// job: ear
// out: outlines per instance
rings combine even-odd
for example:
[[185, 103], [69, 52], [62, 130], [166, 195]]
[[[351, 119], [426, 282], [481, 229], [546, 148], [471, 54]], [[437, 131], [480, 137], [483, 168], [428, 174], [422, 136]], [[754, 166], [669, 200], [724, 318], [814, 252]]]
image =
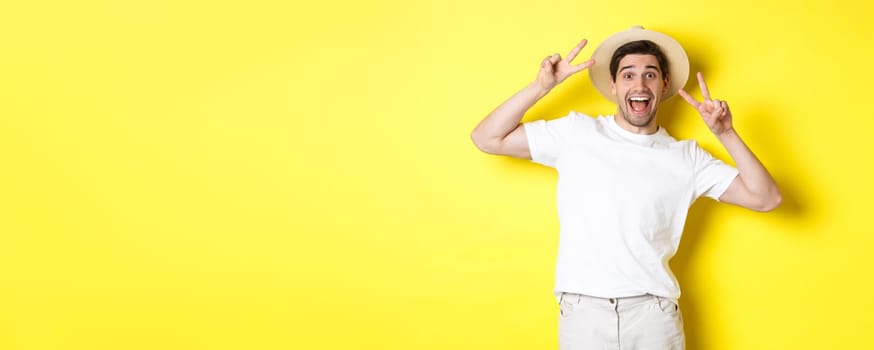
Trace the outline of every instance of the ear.
[[612, 95], [616, 95], [615, 79], [610, 81], [611, 89], [611, 93]]
[[663, 94], [664, 94], [668, 92], [668, 88], [670, 84], [670, 75], [668, 74], [669, 75], [665, 75], [665, 77], [663, 81], [664, 84], [663, 89]]

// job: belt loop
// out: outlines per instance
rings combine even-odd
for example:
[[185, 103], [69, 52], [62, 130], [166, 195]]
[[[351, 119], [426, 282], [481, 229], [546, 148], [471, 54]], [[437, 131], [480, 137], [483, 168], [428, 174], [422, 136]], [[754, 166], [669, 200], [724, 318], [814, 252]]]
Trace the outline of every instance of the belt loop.
[[577, 304], [580, 304], [582, 296], [581, 294], [577, 294]]

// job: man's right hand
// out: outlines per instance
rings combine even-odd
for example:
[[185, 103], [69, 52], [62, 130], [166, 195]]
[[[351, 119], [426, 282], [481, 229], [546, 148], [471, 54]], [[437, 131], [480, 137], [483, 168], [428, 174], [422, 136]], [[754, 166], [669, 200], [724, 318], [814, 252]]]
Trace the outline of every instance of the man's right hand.
[[592, 59], [577, 65], [569, 64], [579, 53], [588, 42], [584, 39], [563, 59], [557, 54], [548, 57], [543, 61], [536, 81], [529, 84], [500, 105], [478, 124], [471, 134], [471, 138], [476, 146], [484, 152], [492, 154], [509, 156], [526, 159], [531, 159], [527, 136], [521, 121], [525, 112], [544, 96], [555, 86], [574, 74], [592, 66], [596, 62]]
[[570, 63], [587, 44], [587, 40], [583, 39], [564, 59], [557, 53], [547, 57], [543, 60], [537, 78], [538, 85], [545, 91], [549, 91], [558, 84], [562, 82], [567, 78], [572, 75], [592, 66], [595, 62], [593, 58], [577, 65], [571, 65]]

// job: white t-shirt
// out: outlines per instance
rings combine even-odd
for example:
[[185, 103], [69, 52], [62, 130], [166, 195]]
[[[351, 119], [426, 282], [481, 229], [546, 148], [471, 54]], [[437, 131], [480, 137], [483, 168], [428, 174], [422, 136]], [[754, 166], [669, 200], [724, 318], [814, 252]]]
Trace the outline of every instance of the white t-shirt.
[[573, 111], [567, 117], [549, 121], [540, 120], [524, 124], [533, 161], [557, 169], [559, 176], [557, 188], [560, 240], [557, 262], [555, 293], [568, 292], [606, 298], [652, 294], [676, 300], [680, 297], [679, 285], [668, 264], [669, 259], [677, 252], [689, 206], [702, 195], [718, 200], [738, 174], [736, 169], [713, 157], [691, 140], [677, 141], [661, 128], [653, 135], [640, 135], [625, 130], [615, 123], [613, 116], [593, 118]]

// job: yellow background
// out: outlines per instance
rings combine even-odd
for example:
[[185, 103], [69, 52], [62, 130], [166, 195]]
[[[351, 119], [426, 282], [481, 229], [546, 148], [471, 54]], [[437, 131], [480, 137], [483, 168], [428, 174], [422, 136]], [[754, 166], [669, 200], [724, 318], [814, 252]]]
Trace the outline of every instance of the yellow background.
[[[861, 2], [733, 1], [719, 5], [693, 1], [316, 1], [3, 1], [0, 10], [0, 349], [555, 349], [558, 308], [551, 293], [557, 238], [554, 170], [524, 161], [487, 156], [475, 150], [468, 132], [488, 112], [535, 77], [541, 58], [556, 51], [564, 55], [584, 36], [593, 43], [579, 57], [587, 57], [601, 40], [636, 23], [668, 33], [685, 45], [695, 71], [704, 70], [714, 96], [731, 102], [737, 130], [776, 177], [784, 192], [784, 204], [776, 212], [760, 214], [703, 199], [693, 207], [680, 252], [673, 265], [683, 287], [682, 304], [690, 349], [796, 349], [859, 348], [874, 343], [872, 253], [874, 114], [872, 110], [872, 11]], [[560, 117], [572, 109], [596, 115], [616, 110], [593, 90], [585, 73], [570, 78], [532, 109], [526, 119]], [[690, 107], [677, 97], [661, 106], [661, 122], [678, 138], [694, 138], [723, 160], [727, 155]], [[694, 80], [686, 88], [701, 96]]]

